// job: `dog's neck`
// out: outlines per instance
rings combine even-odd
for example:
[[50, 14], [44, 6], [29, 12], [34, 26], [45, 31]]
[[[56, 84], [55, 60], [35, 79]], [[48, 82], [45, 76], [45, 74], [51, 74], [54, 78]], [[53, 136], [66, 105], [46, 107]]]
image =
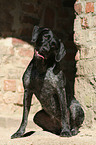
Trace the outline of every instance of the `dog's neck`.
[[47, 64], [46, 64], [44, 59], [41, 57], [39, 57], [37, 56], [35, 54], [33, 59], [34, 61], [34, 67], [36, 67], [36, 70], [40, 73], [38, 74], [46, 73], [47, 68]]
[[41, 55], [36, 52], [35, 51], [34, 58], [35, 62], [35, 66], [37, 69], [39, 73], [46, 73], [46, 72], [49, 67], [53, 67], [55, 63], [55, 57], [52, 53], [47, 59], [45, 58]]

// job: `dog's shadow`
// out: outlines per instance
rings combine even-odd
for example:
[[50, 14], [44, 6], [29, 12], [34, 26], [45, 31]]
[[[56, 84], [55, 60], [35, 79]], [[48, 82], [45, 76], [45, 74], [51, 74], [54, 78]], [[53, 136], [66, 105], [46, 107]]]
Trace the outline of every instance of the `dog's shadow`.
[[30, 136], [36, 132], [37, 131], [28, 131], [30, 132], [26, 132], [22, 137], [26, 137]]
[[[22, 137], [23, 138], [24, 137], [28, 137], [34, 134], [36, 131], [28, 131], [30, 132], [26, 132]], [[54, 134], [58, 136], [60, 135], [58, 134]], [[80, 133], [80, 131], [77, 132]], [[44, 129], [43, 131], [45, 131]], [[52, 133], [52, 132], [51, 131], [51, 133]], [[75, 136], [75, 135], [74, 134], [74, 136]]]

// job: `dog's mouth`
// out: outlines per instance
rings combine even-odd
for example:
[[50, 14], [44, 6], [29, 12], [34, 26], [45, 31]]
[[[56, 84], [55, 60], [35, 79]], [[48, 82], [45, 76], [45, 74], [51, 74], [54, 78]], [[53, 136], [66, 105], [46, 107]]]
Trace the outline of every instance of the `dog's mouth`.
[[35, 50], [35, 55], [38, 57], [42, 58], [44, 61], [45, 58], [43, 54], [39, 54], [39, 52]]

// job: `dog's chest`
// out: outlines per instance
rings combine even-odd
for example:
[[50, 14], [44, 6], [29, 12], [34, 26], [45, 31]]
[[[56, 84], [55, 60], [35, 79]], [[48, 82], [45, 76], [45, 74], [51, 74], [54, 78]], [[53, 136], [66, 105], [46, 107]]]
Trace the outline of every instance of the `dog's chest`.
[[63, 74], [61, 70], [56, 76], [53, 72], [53, 67], [52, 67], [48, 69], [45, 76], [44, 81], [46, 83], [47, 83], [55, 88], [59, 87], [58, 86], [58, 84], [61, 80], [63, 84]]
[[31, 76], [31, 80], [32, 84], [31, 82], [32, 87], [31, 85], [32, 89], [34, 89], [36, 91], [40, 90], [42, 87], [44, 80], [45, 74], [41, 73], [40, 74], [37, 70], [33, 70]]
[[63, 74], [61, 70], [56, 76], [53, 72], [54, 67], [53, 69], [53, 67], [50, 68], [48, 68], [48, 69], [45, 76], [43, 86], [42, 86], [40, 95], [38, 96], [37, 97], [41, 104], [44, 110], [49, 114], [53, 116], [55, 116], [55, 117], [60, 119], [60, 109], [59, 102], [58, 98], [59, 99], [58, 95], [57, 91], [58, 93], [58, 88], [60, 84], [61, 86], [65, 84], [62, 83], [64, 83], [63, 78]]

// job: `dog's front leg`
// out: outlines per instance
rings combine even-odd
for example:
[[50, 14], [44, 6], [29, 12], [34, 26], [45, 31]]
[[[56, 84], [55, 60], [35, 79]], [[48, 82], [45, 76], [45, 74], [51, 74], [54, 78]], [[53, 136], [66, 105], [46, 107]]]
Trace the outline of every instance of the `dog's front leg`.
[[16, 138], [22, 137], [24, 135], [25, 129], [27, 125], [28, 116], [31, 104], [32, 96], [32, 91], [31, 93], [29, 89], [25, 89], [24, 93], [24, 97], [23, 104], [24, 105], [23, 108], [23, 115], [21, 124], [19, 128], [16, 133], [11, 136], [11, 139]]
[[62, 126], [60, 136], [70, 137], [71, 135], [70, 129], [69, 118], [70, 120], [69, 116], [69, 112], [67, 106], [66, 93], [65, 88], [62, 88], [62, 92], [60, 88], [60, 95], [59, 99], [60, 103], [61, 115], [61, 124]]
[[65, 88], [66, 82], [66, 78], [64, 78], [62, 72], [60, 72], [58, 76], [58, 81], [59, 79], [57, 89], [58, 93], [60, 106], [61, 116], [61, 127], [62, 125], [60, 136], [67, 136], [67, 137], [71, 136], [70, 128], [69, 121], [69, 112], [67, 106], [66, 92]]

